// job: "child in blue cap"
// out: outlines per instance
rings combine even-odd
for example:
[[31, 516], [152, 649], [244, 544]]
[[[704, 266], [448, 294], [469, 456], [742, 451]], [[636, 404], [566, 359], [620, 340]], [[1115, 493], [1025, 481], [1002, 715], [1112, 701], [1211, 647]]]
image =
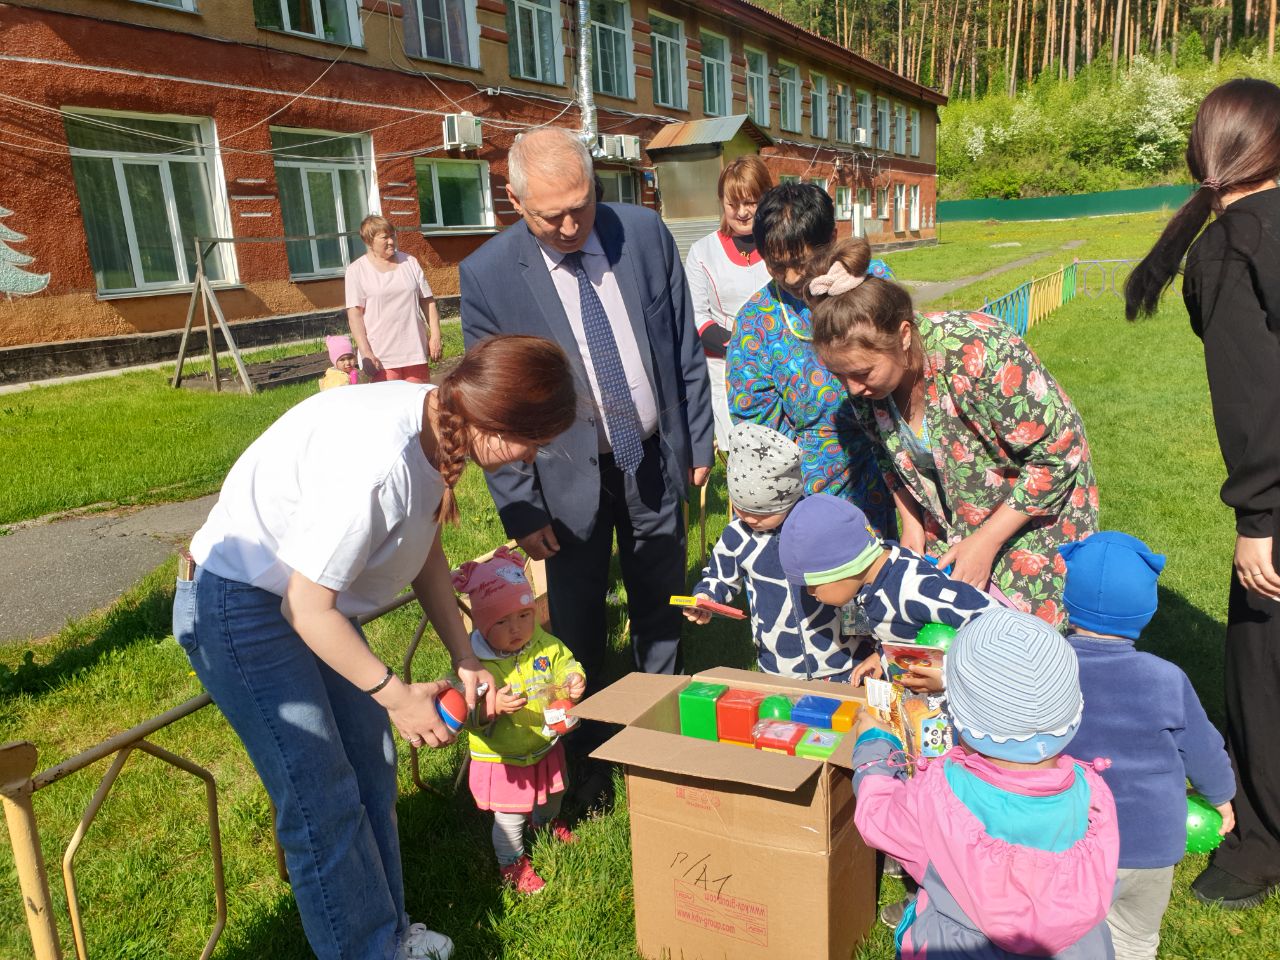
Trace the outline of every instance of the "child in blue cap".
[[1223, 814], [1222, 834], [1233, 829], [1235, 780], [1221, 735], [1208, 719], [1186, 674], [1174, 664], [1135, 648], [1135, 642], [1157, 609], [1157, 578], [1167, 562], [1136, 537], [1107, 530], [1058, 548], [1068, 567], [1063, 600], [1072, 627], [1066, 639], [1076, 651], [1085, 706], [1082, 721], [1070, 750], [1077, 757], [1109, 756], [1113, 765], [1101, 774], [1115, 797], [1120, 833], [1119, 880], [1116, 898], [1107, 918], [1118, 960], [1156, 957], [1161, 921], [1170, 897], [1174, 866], [1184, 855], [1186, 840], [1186, 780]]

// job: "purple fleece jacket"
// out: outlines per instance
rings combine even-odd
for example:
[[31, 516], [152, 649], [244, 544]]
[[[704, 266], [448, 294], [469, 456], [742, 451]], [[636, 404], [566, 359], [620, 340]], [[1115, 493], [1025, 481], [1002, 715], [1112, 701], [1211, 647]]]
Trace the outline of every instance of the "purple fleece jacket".
[[1115, 797], [1120, 833], [1120, 868], [1159, 868], [1177, 863], [1186, 852], [1186, 780], [1214, 806], [1234, 798], [1235, 780], [1221, 735], [1208, 719], [1187, 676], [1177, 666], [1151, 654], [1137, 651], [1133, 640], [1096, 638], [1072, 633], [1066, 638], [1077, 653], [1084, 704], [1082, 724], [1068, 747], [1069, 754], [1086, 761], [1109, 756], [1113, 765], [1101, 774]]

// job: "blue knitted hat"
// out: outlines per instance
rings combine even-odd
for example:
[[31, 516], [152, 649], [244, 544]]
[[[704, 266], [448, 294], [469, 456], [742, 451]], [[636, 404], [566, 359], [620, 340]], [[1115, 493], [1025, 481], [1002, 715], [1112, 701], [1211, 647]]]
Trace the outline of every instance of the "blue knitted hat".
[[861, 509], [846, 500], [826, 494], [815, 494], [798, 501], [781, 528], [779, 543], [779, 555], [784, 574], [789, 582], [804, 586], [816, 586], [856, 576], [866, 570], [881, 553], [883, 545]]
[[1080, 725], [1083, 703], [1076, 653], [1057, 630], [1035, 616], [1001, 607], [980, 615], [959, 629], [944, 659], [943, 678], [953, 727], [972, 748], [985, 755], [1012, 761], [1032, 763], [1053, 757], [1065, 750]]
[[1137, 639], [1158, 607], [1157, 580], [1166, 563], [1166, 557], [1155, 553], [1141, 540], [1121, 532], [1104, 531], [1058, 548], [1066, 564], [1067, 572], [1063, 601], [1072, 626], [1098, 633]]

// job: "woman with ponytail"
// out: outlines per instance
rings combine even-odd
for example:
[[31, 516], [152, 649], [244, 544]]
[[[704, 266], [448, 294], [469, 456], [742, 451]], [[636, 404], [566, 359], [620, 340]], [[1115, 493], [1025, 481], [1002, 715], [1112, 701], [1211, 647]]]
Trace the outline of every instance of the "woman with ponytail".
[[1186, 253], [1183, 295], [1193, 328], [1203, 342], [1214, 417], [1227, 475], [1220, 496], [1235, 512], [1237, 534], [1228, 604], [1224, 678], [1228, 745], [1239, 779], [1236, 796], [1237, 828], [1225, 840], [1191, 888], [1198, 900], [1240, 910], [1260, 904], [1280, 883], [1280, 752], [1273, 743], [1280, 721], [1280, 580], [1275, 543], [1280, 525], [1280, 189], [1280, 88], [1260, 79], [1236, 79], [1214, 89], [1200, 106], [1189, 137], [1186, 162], [1200, 187], [1174, 216], [1149, 254], [1132, 273], [1126, 285], [1126, 316], [1152, 313]]
[[396, 750], [390, 727], [412, 745], [437, 747], [453, 739], [433, 708], [445, 681], [405, 684], [369, 648], [355, 618], [378, 610], [410, 585], [451, 656], [471, 708], [483, 681], [489, 716], [495, 710], [493, 678], [476, 659], [456, 606], [439, 527], [459, 517], [453, 490], [468, 459], [486, 471], [525, 461], [572, 424], [578, 412], [572, 374], [563, 351], [547, 339], [505, 335], [476, 344], [439, 386], [394, 382], [318, 394], [283, 414], [236, 462], [180, 570], [174, 604], [174, 632], [197, 674], [243, 742], [276, 807], [276, 826], [306, 936], [317, 957], [383, 960], [451, 956], [450, 939], [407, 920], [396, 817]]
[[953, 566], [951, 575], [1061, 629], [1065, 627], [1062, 601], [1065, 567], [1055, 548], [1097, 530], [1098, 494], [1080, 414], [1023, 340], [994, 316], [960, 311], [918, 315], [906, 290], [889, 280], [866, 275], [870, 251], [865, 239], [843, 240], [815, 261], [809, 286], [814, 346], [823, 364], [847, 390], [863, 429], [870, 435], [899, 513], [902, 546], [937, 558], [941, 567]]

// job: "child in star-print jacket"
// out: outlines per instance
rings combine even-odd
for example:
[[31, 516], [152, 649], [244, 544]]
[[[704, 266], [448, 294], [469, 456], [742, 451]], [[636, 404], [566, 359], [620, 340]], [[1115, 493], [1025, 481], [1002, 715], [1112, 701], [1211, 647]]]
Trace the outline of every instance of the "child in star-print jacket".
[[[847, 681], [857, 660], [842, 630], [841, 609], [791, 591], [784, 575], [778, 549], [780, 527], [803, 494], [800, 451], [795, 442], [777, 432], [754, 423], [740, 423], [732, 431], [727, 468], [728, 488], [736, 516], [725, 528], [693, 593], [721, 603], [731, 602], [744, 588], [747, 594], [758, 661], [763, 672], [789, 677]], [[708, 623], [711, 613], [691, 607], [684, 614], [697, 623]]]

